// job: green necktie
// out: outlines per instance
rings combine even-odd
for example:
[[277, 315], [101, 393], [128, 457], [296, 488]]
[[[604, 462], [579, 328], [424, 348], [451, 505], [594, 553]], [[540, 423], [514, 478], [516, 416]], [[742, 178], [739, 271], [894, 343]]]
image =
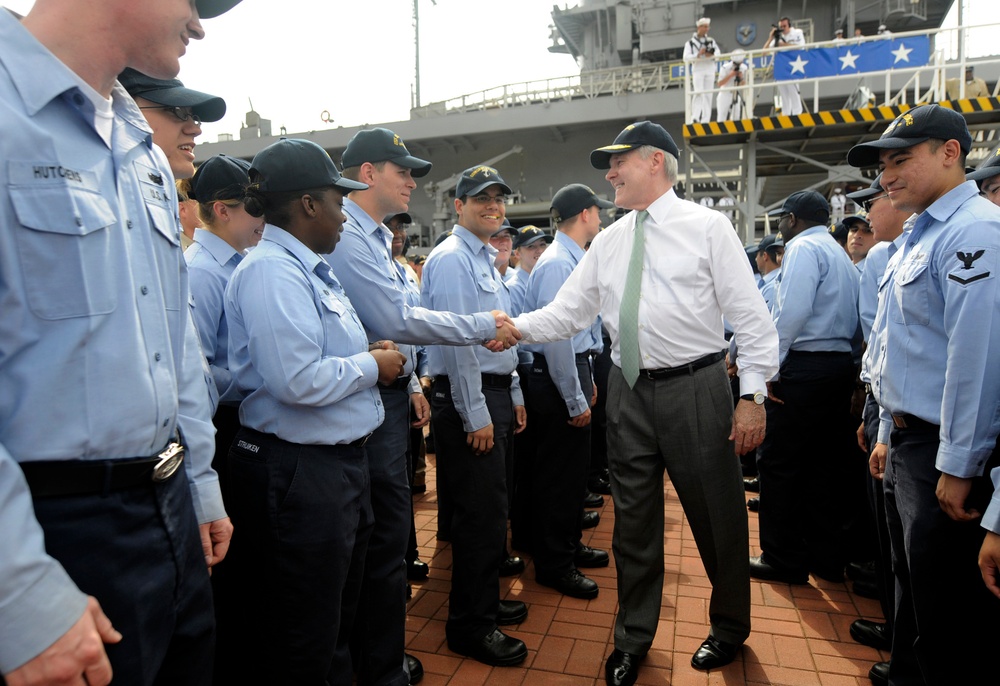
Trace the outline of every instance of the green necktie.
[[644, 252], [644, 222], [648, 216], [648, 212], [644, 210], [637, 213], [634, 233], [632, 250], [629, 261], [625, 285], [620, 306], [619, 319], [619, 342], [622, 374], [629, 387], [633, 389], [639, 373], [638, 315]]

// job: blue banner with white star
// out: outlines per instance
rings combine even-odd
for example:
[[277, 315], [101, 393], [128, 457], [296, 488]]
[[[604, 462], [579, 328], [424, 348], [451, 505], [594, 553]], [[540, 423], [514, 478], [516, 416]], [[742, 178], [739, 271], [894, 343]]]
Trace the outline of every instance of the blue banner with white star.
[[778, 52], [774, 59], [774, 78], [778, 81], [807, 79], [924, 66], [931, 60], [930, 36], [914, 36], [905, 38], [876, 40], [858, 43], [844, 41], [830, 46]]

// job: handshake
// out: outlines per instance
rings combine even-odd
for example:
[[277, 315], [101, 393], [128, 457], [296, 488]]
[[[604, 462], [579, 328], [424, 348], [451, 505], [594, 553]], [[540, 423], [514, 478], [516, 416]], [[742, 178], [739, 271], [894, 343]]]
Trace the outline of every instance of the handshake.
[[492, 352], [500, 352], [506, 350], [515, 345], [523, 336], [514, 325], [510, 317], [505, 313], [499, 310], [494, 310], [490, 312], [496, 319], [496, 325], [497, 329], [495, 338], [488, 341], [482, 345]]

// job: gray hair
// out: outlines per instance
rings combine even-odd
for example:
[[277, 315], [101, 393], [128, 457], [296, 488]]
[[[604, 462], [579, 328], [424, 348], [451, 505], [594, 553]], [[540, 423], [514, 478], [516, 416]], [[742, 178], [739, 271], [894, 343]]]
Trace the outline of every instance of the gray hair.
[[651, 145], [644, 145], [636, 149], [642, 159], [647, 159], [656, 152], [661, 152], [664, 156], [664, 165], [665, 175], [672, 184], [676, 184], [678, 172], [678, 160], [673, 154]]

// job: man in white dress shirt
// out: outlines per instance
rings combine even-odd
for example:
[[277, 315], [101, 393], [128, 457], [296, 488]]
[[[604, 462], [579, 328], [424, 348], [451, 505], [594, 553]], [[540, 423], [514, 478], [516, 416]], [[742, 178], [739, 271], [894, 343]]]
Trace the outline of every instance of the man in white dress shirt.
[[[713, 588], [709, 609], [711, 633], [692, 658], [694, 668], [713, 669], [731, 662], [750, 632], [749, 568], [744, 559], [748, 536], [741, 472], [736, 454], [751, 451], [763, 440], [765, 381], [777, 372], [777, 334], [757, 289], [745, 252], [730, 222], [721, 214], [675, 195], [678, 148], [668, 133], [654, 122], [640, 122], [627, 126], [611, 145], [591, 152], [591, 165], [607, 171], [617, 206], [634, 210], [600, 233], [550, 305], [514, 319], [526, 342], [541, 343], [570, 337], [591, 323], [599, 313], [612, 339], [612, 366], [607, 397], [609, 466], [616, 518], [613, 545], [618, 573], [619, 610], [615, 630], [615, 649], [606, 664], [606, 683], [616, 686], [635, 684], [640, 661], [652, 644], [659, 617], [663, 579], [663, 471], [668, 473], [688, 518]], [[724, 359], [723, 315], [733, 326], [741, 353], [741, 399], [734, 410]]]

